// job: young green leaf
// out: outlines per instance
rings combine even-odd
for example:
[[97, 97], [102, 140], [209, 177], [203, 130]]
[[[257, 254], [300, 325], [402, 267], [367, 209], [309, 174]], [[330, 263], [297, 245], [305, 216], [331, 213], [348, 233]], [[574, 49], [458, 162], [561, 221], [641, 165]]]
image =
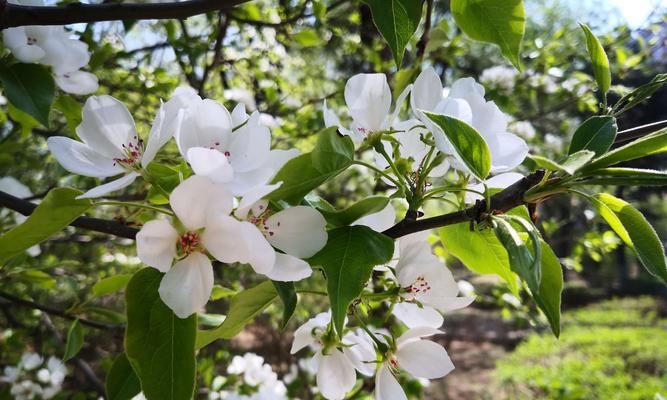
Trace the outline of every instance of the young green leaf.
[[101, 280], [95, 283], [92, 288], [92, 293], [93, 297], [101, 297], [124, 289], [127, 285], [132, 276], [133, 275], [127, 274], [119, 274]]
[[626, 245], [635, 251], [640, 261], [649, 272], [667, 284], [667, 267], [664, 248], [656, 232], [643, 215], [631, 205], [623, 200], [606, 193], [602, 193], [589, 198], [600, 214]]
[[612, 113], [614, 116], [618, 116], [623, 113], [632, 108], [636, 105], [649, 98], [654, 93], [664, 85], [667, 84], [667, 74], [663, 73], [657, 75], [649, 82], [635, 89], [618, 100], [613, 106]]
[[424, 111], [424, 114], [434, 123], [440, 127], [455, 150], [457, 158], [479, 179], [483, 180], [488, 176], [491, 166], [491, 158], [489, 149], [487, 143], [477, 130], [465, 122], [459, 119], [445, 115], [437, 114]]
[[553, 333], [557, 338], [560, 334], [560, 315], [561, 295], [563, 284], [563, 277], [562, 268], [559, 260], [549, 245], [540, 239], [541, 251], [541, 278], [538, 294], [533, 293], [534, 301], [544, 313], [548, 320]]
[[241, 331], [244, 326], [275, 301], [278, 295], [272, 281], [265, 281], [256, 286], [240, 292], [232, 297], [226, 318], [222, 324], [215, 329], [207, 330], [201, 330], [197, 332], [196, 348], [199, 349], [207, 345], [220, 338], [229, 339], [233, 337]]
[[320, 212], [331, 226], [336, 227], [346, 226], [366, 215], [378, 212], [384, 209], [389, 202], [389, 198], [381, 196], [373, 196], [363, 199], [343, 210], [330, 211], [319, 209]]
[[586, 45], [593, 67], [594, 76], [598, 86], [602, 94], [605, 95], [609, 89], [611, 82], [611, 75], [608, 58], [601, 44], [597, 38], [586, 24], [580, 23], [581, 28], [584, 32], [586, 39]]
[[66, 345], [65, 352], [63, 357], [63, 361], [67, 361], [75, 357], [82, 347], [84, 343], [84, 339], [85, 333], [83, 327], [77, 318], [71, 325], [68, 332]]
[[325, 247], [312, 257], [309, 261], [310, 265], [322, 267], [326, 276], [333, 321], [337, 334], [342, 335], [345, 317], [350, 303], [359, 296], [370, 277], [374, 266], [388, 262], [392, 257], [394, 249], [394, 243], [392, 239], [365, 226], [349, 226], [335, 229], [329, 232], [328, 242]]
[[586, 165], [595, 155], [594, 151], [585, 150], [581, 150], [569, 156], [564, 160], [559, 163], [542, 156], [534, 155], [527, 156], [540, 167], [552, 171], [562, 171], [569, 175], [573, 175]]
[[44, 199], [27, 219], [21, 224], [15, 227], [0, 237], [0, 265], [31, 247], [47, 239], [64, 228], [91, 207], [91, 199], [76, 199], [82, 192], [69, 188], [57, 188], [50, 191]]
[[191, 400], [194, 393], [196, 371], [195, 348], [196, 326], [196, 314], [184, 319], [178, 318], [161, 300], [157, 290], [164, 274], [153, 268], [145, 268], [134, 274], [126, 289], [127, 325], [125, 335], [125, 346], [127, 357], [141, 382], [141, 388], [147, 399], [182, 400]]
[[591, 175], [595, 171], [599, 169], [617, 164], [621, 162], [628, 161], [638, 158], [660, 153], [667, 152], [667, 129], [661, 130], [634, 141], [626, 145], [613, 150], [594, 160], [581, 170], [582, 174]]
[[106, 377], [105, 387], [107, 400], [130, 400], [141, 392], [140, 382], [125, 353], [121, 353], [114, 361]]
[[55, 95], [55, 84], [50, 72], [44, 67], [38, 64], [30, 64], [18, 63], [10, 66], [0, 65], [0, 81], [2, 82], [4, 94], [11, 104], [30, 115], [43, 125], [48, 127], [48, 122], [49, 114]]
[[604, 168], [595, 171], [592, 175], [579, 183], [586, 185], [624, 185], [647, 186], [667, 186], [667, 171], [660, 171], [647, 169], [625, 168]]
[[522, 0], [450, 0], [450, 10], [459, 28], [466, 34], [473, 39], [498, 45], [503, 55], [517, 68], [521, 69], [520, 56], [521, 46], [525, 30], [525, 12]]
[[275, 289], [283, 304], [283, 319], [281, 325], [281, 329], [285, 328], [296, 308], [297, 302], [298, 300], [295, 288], [293, 282], [288, 282], [272, 281]]
[[53, 107], [61, 112], [66, 119], [68, 128], [71, 134], [75, 134], [76, 129], [82, 120], [82, 107], [80, 103], [71, 96], [68, 95], [60, 94], [53, 104]]
[[417, 29], [421, 20], [422, 10], [422, 0], [364, 0], [371, 10], [373, 20], [378, 30], [388, 44], [391, 50], [398, 68], [400, 69], [406, 46]]
[[594, 116], [585, 121], [574, 133], [569, 149], [568, 154], [572, 154], [582, 150], [590, 150], [594, 152], [596, 156], [600, 156], [607, 152], [613, 143], [617, 132], [616, 118], [609, 116]]
[[512, 270], [526, 282], [533, 295], [538, 294], [541, 277], [541, 268], [540, 266], [541, 256], [538, 258], [532, 254], [514, 227], [506, 220], [499, 218], [494, 218], [494, 231], [496, 236], [503, 245], [509, 256], [509, 264]]

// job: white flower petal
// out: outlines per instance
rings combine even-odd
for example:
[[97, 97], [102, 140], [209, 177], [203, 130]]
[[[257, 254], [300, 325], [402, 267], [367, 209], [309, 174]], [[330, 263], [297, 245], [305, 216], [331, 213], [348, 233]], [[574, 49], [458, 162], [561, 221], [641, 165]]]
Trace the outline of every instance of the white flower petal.
[[234, 171], [228, 161], [227, 157], [217, 150], [200, 147], [191, 147], [187, 153], [187, 158], [195, 174], [207, 177], [214, 183], [227, 183], [233, 180]]
[[232, 111], [231, 115], [233, 126], [237, 127], [242, 124], [248, 120], [249, 116], [246, 112], [246, 108], [244, 103], [238, 103]]
[[344, 95], [350, 114], [359, 127], [371, 131], [379, 131], [383, 129], [390, 110], [392, 97], [390, 89], [384, 74], [357, 74], [350, 78], [346, 83]]
[[246, 124], [233, 133], [229, 148], [229, 159], [235, 171], [242, 172], [247, 172], [255, 170], [262, 166], [267, 160], [269, 156], [271, 140], [270, 130], [259, 122], [259, 112], [254, 112]]
[[167, 220], [151, 220], [144, 224], [136, 237], [137, 254], [140, 260], [146, 264], [157, 269], [162, 272], [167, 272], [171, 267], [172, 262], [176, 255], [176, 246], [178, 238], [178, 233]]
[[247, 172], [239, 172], [235, 170], [234, 175], [234, 179], [229, 184], [232, 193], [236, 196], [244, 196], [259, 187], [265, 187], [276, 173], [271, 167], [263, 167]]
[[318, 353], [319, 359], [316, 380], [318, 388], [323, 396], [329, 400], [340, 400], [344, 398], [346, 393], [352, 389], [356, 381], [356, 374], [353, 366], [340, 350], [336, 349], [331, 349], [330, 354], [324, 355]]
[[96, 92], [99, 87], [98, 79], [93, 73], [78, 70], [76, 71], [70, 72], [63, 74], [54, 76], [56, 83], [60, 89], [68, 93], [76, 95], [87, 95]]
[[194, 101], [187, 109], [181, 124], [179, 124], [175, 134], [177, 143], [180, 151], [183, 157], [187, 158], [187, 151], [193, 147], [203, 147], [216, 149], [223, 152], [228, 149], [232, 128], [232, 123], [231, 116], [226, 108], [213, 100], [205, 99], [206, 100]]
[[343, 348], [343, 351], [355, 368], [361, 373], [367, 376], [371, 376], [375, 373], [376, 366], [375, 362], [377, 357], [373, 344], [370, 338], [363, 330], [359, 329], [355, 332], [348, 332], [344, 337], [342, 342], [347, 346]]
[[381, 232], [389, 228], [394, 225], [395, 220], [396, 216], [396, 212], [393, 206], [390, 202], [382, 211], [364, 216], [350, 225], [365, 225], [378, 232]]
[[409, 328], [424, 326], [429, 327], [438, 328], [442, 326], [444, 319], [440, 313], [433, 308], [426, 306], [420, 307], [416, 304], [408, 302], [396, 303], [392, 310], [392, 314], [402, 322]]
[[47, 139], [47, 145], [52, 154], [63, 167], [70, 172], [81, 175], [95, 177], [107, 177], [123, 173], [124, 169], [118, 165], [110, 158], [97, 152], [88, 146], [82, 143], [66, 137], [54, 136]]
[[29, 188], [25, 185], [20, 182], [16, 179], [8, 176], [0, 178], [0, 191], [3, 191], [13, 196], [24, 199], [33, 195]]
[[434, 111], [436, 107], [442, 98], [442, 84], [440, 78], [432, 67], [428, 67], [421, 72], [414, 82], [411, 92], [411, 107], [416, 115], [418, 110]]
[[326, 220], [316, 209], [304, 206], [295, 206], [280, 211], [268, 218], [265, 225], [270, 233], [266, 239], [275, 247], [289, 254], [299, 258], [305, 258], [313, 256], [318, 251], [323, 248], [327, 241], [328, 236], [326, 232]]
[[90, 61], [90, 55], [87, 44], [76, 39], [71, 38], [71, 33], [67, 32], [62, 26], [47, 26], [37, 34], [37, 40], [39, 44], [45, 51], [45, 55], [40, 61], [40, 63], [52, 66], [53, 70], [56, 74], [61, 74], [78, 70], [85, 66]]
[[214, 211], [227, 215], [231, 212], [233, 205], [233, 198], [225, 186], [211, 182], [208, 178], [202, 176], [194, 175], [180, 183], [172, 192], [170, 196], [170, 205], [176, 215], [183, 224], [189, 230], [195, 230], [205, 227], [207, 216]]
[[399, 348], [404, 344], [417, 340], [423, 337], [431, 336], [442, 333], [441, 331], [435, 328], [431, 327], [416, 327], [410, 329], [402, 335], [396, 340], [396, 343]]
[[212, 264], [206, 256], [198, 252], [194, 252], [184, 259], [176, 263], [164, 276], [160, 284], [158, 291], [161, 299], [179, 318], [186, 318], [195, 312], [199, 311], [207, 303], [211, 293], [214, 280]]
[[122, 146], [126, 146], [131, 142], [136, 142], [136, 133], [134, 120], [123, 103], [108, 95], [92, 96], [87, 99], [82, 111], [82, 122], [76, 129], [77, 135], [92, 149], [99, 153], [111, 158], [121, 158], [125, 156]]
[[275, 263], [272, 269], [267, 273], [265, 275], [272, 280], [276, 281], [293, 282], [299, 281], [309, 277], [312, 275], [312, 269], [308, 263], [300, 259], [290, 255], [275, 252]]
[[103, 196], [107, 194], [124, 188], [128, 186], [133, 183], [140, 174], [136, 172], [130, 172], [122, 177], [89, 190], [83, 194], [77, 197], [77, 199], [88, 198], [95, 198]]
[[34, 45], [28, 45], [26, 31], [26, 27], [16, 27], [14, 28], [9, 28], [2, 31], [3, 37], [3, 41], [6, 47], [10, 49], [13, 55], [21, 62], [30, 63], [36, 62], [43, 58], [45, 54], [44, 50], [40, 46]]
[[202, 100], [197, 94], [195, 90], [187, 86], [180, 86], [174, 90], [171, 97], [164, 105], [164, 110], [165, 114], [163, 124], [162, 123], [164, 131], [161, 135], [163, 134], [170, 137], [174, 136], [179, 128], [185, 115], [185, 109], [191, 106], [199, 104]]
[[165, 107], [162, 103], [153, 122], [147, 141], [145, 149], [141, 160], [141, 164], [143, 168], [147, 167], [151, 161], [153, 161], [158, 152], [171, 138], [173, 134], [173, 130], [171, 131], [167, 130], [163, 125], [165, 120]]
[[317, 328], [325, 328], [330, 319], [330, 313], [321, 313], [314, 317], [309, 319], [294, 332], [294, 338], [290, 352], [292, 354], [294, 354], [305, 347], [316, 343], [312, 331]]
[[378, 371], [376, 375], [375, 388], [374, 396], [375, 400], [407, 400], [407, 397], [403, 389], [398, 382], [387, 365], [383, 364]]
[[440, 345], [429, 340], [419, 340], [406, 343], [399, 348], [396, 353], [396, 357], [400, 367], [415, 377], [421, 378], [432, 379], [443, 377], [453, 370], [454, 366], [445, 349]]
[[269, 159], [267, 163], [269, 167], [273, 169], [276, 173], [289, 161], [294, 158], [298, 156], [300, 153], [298, 149], [282, 150], [275, 149], [277, 150], [271, 150], [269, 155]]
[[[253, 188], [244, 194], [235, 212], [236, 216], [241, 219], [246, 219], [249, 211], [257, 206], [260, 201], [267, 195], [279, 188], [282, 184], [282, 182], [275, 183], [277, 184], [260, 186]], [[266, 207], [265, 203], [262, 207]]]
[[491, 149], [492, 163], [492, 170], [496, 172], [508, 171], [520, 165], [528, 154], [529, 150], [528, 146], [524, 140], [516, 135], [508, 133], [497, 134], [497, 139], [499, 144], [497, 148]]

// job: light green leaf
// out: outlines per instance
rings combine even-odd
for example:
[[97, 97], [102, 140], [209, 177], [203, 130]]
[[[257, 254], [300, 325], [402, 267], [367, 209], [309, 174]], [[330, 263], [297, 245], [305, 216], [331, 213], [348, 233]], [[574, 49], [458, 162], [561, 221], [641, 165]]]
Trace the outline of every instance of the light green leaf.
[[584, 174], [590, 174], [595, 170], [614, 165], [625, 161], [629, 161], [638, 158], [660, 153], [667, 152], [667, 128], [661, 130], [634, 141], [626, 145], [613, 150], [595, 159], [581, 171]]
[[494, 230], [496, 236], [503, 245], [509, 256], [509, 264], [511, 269], [527, 283], [528, 287], [534, 295], [539, 293], [540, 282], [541, 278], [540, 258], [536, 258], [530, 251], [519, 234], [509, 222], [499, 218], [494, 220], [495, 225]]
[[392, 239], [365, 226], [349, 226], [330, 230], [327, 245], [310, 259], [309, 263], [314, 266], [321, 266], [325, 272], [329, 297], [334, 325], [339, 335], [343, 332], [344, 322], [349, 304], [358, 297], [369, 279], [374, 266], [388, 262], [392, 257], [394, 249], [394, 243]]
[[178, 318], [161, 300], [158, 294], [158, 287], [164, 274], [153, 268], [145, 268], [134, 274], [126, 289], [127, 323], [125, 337], [125, 346], [127, 357], [141, 382], [141, 387], [147, 399], [174, 400], [191, 400], [194, 393], [196, 370], [195, 352], [196, 318], [194, 314], [185, 319]]
[[63, 357], [63, 361], [67, 361], [75, 357], [82, 347], [84, 343], [84, 339], [85, 333], [81, 324], [77, 318], [69, 328], [64, 356]]
[[72, 188], [57, 188], [50, 191], [44, 199], [27, 219], [21, 224], [15, 227], [0, 237], [0, 264], [21, 253], [31, 247], [47, 239], [64, 228], [91, 207], [91, 199], [74, 199], [82, 193]]
[[10, 66], [0, 65], [0, 80], [3, 86], [3, 91], [9, 102], [21, 110], [32, 116], [43, 125], [48, 127], [48, 121], [50, 109], [54, 99], [55, 91], [55, 84], [50, 72], [43, 66], [36, 64], [30, 64], [18, 63]]
[[62, 113], [66, 120], [69, 131], [73, 134], [75, 133], [76, 129], [82, 120], [82, 107], [79, 101], [68, 95], [60, 94], [57, 98], [53, 105], [55, 109], [59, 110]]
[[587, 179], [579, 182], [580, 184], [591, 185], [625, 185], [648, 186], [667, 186], [667, 171], [660, 171], [647, 169], [625, 168], [605, 168], [597, 170]]
[[139, 379], [130, 364], [125, 353], [121, 353], [114, 361], [106, 377], [105, 387], [107, 400], [130, 400], [135, 396], [141, 392], [141, 388]]
[[455, 150], [458, 159], [463, 162], [474, 175], [482, 181], [488, 176], [491, 166], [491, 158], [489, 149], [487, 143], [477, 130], [465, 122], [459, 119], [445, 115], [436, 114], [428, 112], [423, 113], [434, 123], [440, 127], [445, 134]]
[[540, 239], [541, 251], [541, 278], [538, 294], [533, 294], [534, 300], [538, 306], [544, 313], [548, 320], [553, 333], [557, 338], [560, 334], [560, 317], [561, 295], [563, 284], [563, 277], [562, 268], [559, 260], [549, 245]]
[[318, 141], [313, 151], [299, 156], [287, 162], [276, 175], [273, 182], [283, 182], [279, 188], [266, 197], [270, 200], [283, 200], [293, 205], [299, 203], [305, 195], [325, 182], [341, 173], [352, 164], [354, 155], [354, 146], [350, 138], [341, 136], [336, 132], [336, 128], [328, 128], [321, 131], [318, 135]]
[[275, 289], [283, 304], [283, 319], [281, 325], [281, 329], [284, 329], [295, 311], [298, 299], [294, 284], [293, 282], [288, 282], [272, 281]]
[[221, 298], [230, 297], [238, 293], [234, 290], [216, 284], [213, 287], [211, 295], [211, 300], [215, 301], [221, 299]]
[[363, 0], [371, 9], [373, 20], [378, 30], [388, 44], [391, 50], [398, 68], [400, 68], [406, 47], [419, 25], [422, 13], [422, 0]]
[[602, 216], [628, 247], [634, 250], [640, 261], [649, 272], [667, 284], [667, 265], [665, 259], [665, 252], [661, 241], [654, 229], [642, 214], [630, 204], [609, 194], [603, 193], [594, 196], [592, 202]]
[[223, 323], [215, 329], [207, 330], [201, 330], [197, 332], [196, 348], [199, 349], [209, 344], [218, 339], [230, 339], [240, 332], [244, 327], [248, 323], [272, 303], [274, 302], [278, 295], [272, 281], [265, 281], [258, 285], [240, 292], [231, 299], [229, 310]]
[[445, 249], [452, 255], [458, 259], [470, 270], [479, 274], [496, 274], [506, 281], [510, 290], [517, 296], [519, 291], [516, 274], [511, 270], [508, 255], [503, 246], [494, 234], [492, 230], [472, 231], [467, 223], [460, 223], [440, 228], [439, 234]]
[[336, 227], [345, 226], [350, 224], [362, 217], [366, 215], [378, 212], [384, 209], [390, 201], [389, 198], [381, 196], [372, 196], [361, 200], [345, 209], [344, 210], [330, 211], [319, 209], [320, 212], [331, 226]]
[[605, 95], [609, 89], [611, 82], [611, 75], [608, 58], [601, 44], [597, 38], [586, 24], [580, 23], [581, 27], [584, 32], [586, 39], [586, 44], [593, 67], [594, 76], [598, 86], [602, 94]]
[[92, 288], [92, 293], [93, 297], [101, 297], [124, 289], [127, 285], [132, 276], [133, 275], [127, 274], [119, 274], [101, 280], [95, 283]]
[[304, 47], [310, 47], [319, 46], [324, 43], [322, 36], [312, 29], [302, 29], [302, 30], [292, 35], [292, 38], [300, 45]]
[[569, 175], [573, 175], [585, 166], [595, 155], [594, 151], [585, 150], [581, 150], [567, 157], [566, 159], [559, 163], [542, 156], [534, 155], [527, 156], [536, 163], [540, 167], [552, 171], [562, 171]]
[[594, 116], [585, 121], [582, 125], [578, 127], [573, 136], [569, 149], [568, 154], [572, 154], [582, 150], [590, 150], [596, 153], [594, 155], [600, 156], [606, 153], [615, 140], [617, 129], [616, 118], [609, 116]]
[[462, 31], [473, 39], [498, 45], [503, 55], [514, 64], [514, 66], [520, 69], [520, 51], [525, 29], [525, 14], [522, 0], [451, 0], [450, 5], [451, 12], [457, 24]]

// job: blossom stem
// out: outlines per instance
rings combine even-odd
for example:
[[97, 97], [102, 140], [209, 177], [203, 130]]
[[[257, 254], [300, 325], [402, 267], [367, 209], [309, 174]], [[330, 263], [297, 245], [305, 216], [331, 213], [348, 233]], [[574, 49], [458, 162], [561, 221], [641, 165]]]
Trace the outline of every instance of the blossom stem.
[[172, 216], [174, 216], [173, 212], [161, 207], [152, 206], [147, 204], [131, 202], [111, 201], [100, 201], [93, 204], [96, 206], [112, 206], [129, 207], [133, 207], [146, 209], [166, 214]]
[[393, 161], [384, 148], [380, 142], [380, 145], [376, 146], [376, 151], [378, 151], [388, 163], [393, 172], [396, 176], [400, 183], [399, 187], [403, 189], [405, 193], [408, 193], [406, 189], [408, 185], [404, 181], [404, 177], [399, 173], [398, 169]]
[[378, 168], [374, 166], [373, 165], [359, 160], [356, 160], [352, 163], [363, 166], [372, 170], [376, 172], [388, 180], [392, 182], [395, 186], [400, 187], [402, 186], [398, 181]]
[[387, 349], [387, 345], [383, 342], [377, 338], [377, 337], [368, 327], [361, 317], [357, 308], [353, 306], [353, 313], [358, 322], [360, 326], [372, 339], [376, 344], [382, 353], [385, 353]]

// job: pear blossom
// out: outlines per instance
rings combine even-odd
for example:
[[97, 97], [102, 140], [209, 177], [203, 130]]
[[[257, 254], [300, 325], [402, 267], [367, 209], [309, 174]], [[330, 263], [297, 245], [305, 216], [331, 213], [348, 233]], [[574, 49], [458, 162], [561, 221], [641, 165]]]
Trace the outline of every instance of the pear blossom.
[[8, 366], [4, 368], [4, 373], [0, 378], [0, 382], [5, 382], [11, 385], [9, 392], [13, 399], [24, 400], [31, 400], [35, 398], [48, 399], [55, 397], [61, 390], [67, 372], [67, 368], [60, 360], [52, 356], [48, 360], [43, 366], [44, 358], [38, 354], [31, 352], [26, 352], [22, 354], [20, 362], [15, 366]]
[[[0, 190], [16, 197], [24, 199], [33, 196], [33, 194], [28, 187], [12, 177], [9, 176], [0, 178]], [[28, 254], [35, 257], [41, 254], [41, 250], [38, 244], [27, 249]], [[14, 221], [18, 224], [23, 223], [27, 218], [26, 216], [16, 213], [15, 212]], [[6, 209], [0, 210], [0, 218], [4, 217], [10, 212]]]
[[421, 327], [439, 328], [443, 323], [442, 313], [466, 307], [473, 301], [475, 297], [458, 297], [459, 288], [451, 272], [438, 257], [433, 254], [427, 238], [429, 233], [425, 231], [405, 236], [399, 239], [399, 259], [395, 266], [397, 281], [401, 288], [400, 297], [400, 302], [394, 305], [392, 313], [410, 328]]
[[316, 374], [316, 381], [319, 392], [328, 400], [341, 400], [352, 389], [356, 381], [355, 369], [366, 375], [371, 375], [374, 368], [370, 368], [376, 358], [370, 341], [362, 330], [352, 334], [345, 335], [342, 341], [343, 350], [339, 349], [337, 345], [330, 343], [327, 326], [332, 318], [330, 312], [321, 313], [307, 321], [295, 331], [291, 352], [293, 354], [306, 347], [310, 347], [315, 353], [311, 362], [317, 365]]
[[441, 333], [438, 329], [427, 327], [417, 327], [409, 330], [396, 340], [396, 348], [388, 353], [376, 374], [374, 400], [407, 400], [407, 396], [397, 380], [395, 374], [402, 370], [416, 378], [433, 379], [441, 378], [453, 370], [454, 366], [446, 351], [441, 345], [429, 340], [423, 340], [422, 338]]
[[129, 186], [141, 173], [155, 157], [158, 151], [171, 137], [170, 131], [163, 129], [164, 113], [164, 105], [158, 111], [146, 143], [138, 137], [133, 119], [126, 107], [119, 100], [107, 95], [89, 97], [84, 105], [82, 122], [75, 130], [82, 142], [60, 136], [51, 137], [46, 141], [49, 149], [58, 162], [68, 171], [85, 176], [104, 178], [124, 174], [122, 177], [92, 189], [77, 198], [96, 198]]
[[502, 172], [510, 170], [518, 166], [528, 153], [528, 147], [524, 140], [506, 130], [510, 118], [503, 113], [493, 101], [486, 101], [484, 97], [484, 87], [476, 82], [473, 78], [463, 78], [454, 82], [446, 97], [444, 92], [440, 78], [432, 68], [427, 68], [421, 72], [415, 81], [411, 90], [411, 105], [413, 112], [429, 129], [433, 133], [435, 144], [440, 151], [454, 156], [456, 161], [453, 166], [457, 169], [466, 171], [464, 164], [449, 142], [441, 128], [432, 122], [423, 112], [426, 111], [455, 117], [469, 124], [477, 130], [487, 143], [491, 156], [491, 172]]
[[395, 103], [394, 110], [390, 112], [392, 101], [392, 94], [385, 75], [379, 73], [355, 75], [348, 80], [345, 87], [344, 95], [348, 111], [353, 120], [349, 130], [343, 127], [335, 113], [328, 109], [325, 100], [323, 110], [325, 126], [337, 126], [341, 134], [350, 136], [355, 143], [360, 143], [371, 133], [390, 129], [399, 111], [402, 104], [409, 93], [408, 87], [401, 93]]

